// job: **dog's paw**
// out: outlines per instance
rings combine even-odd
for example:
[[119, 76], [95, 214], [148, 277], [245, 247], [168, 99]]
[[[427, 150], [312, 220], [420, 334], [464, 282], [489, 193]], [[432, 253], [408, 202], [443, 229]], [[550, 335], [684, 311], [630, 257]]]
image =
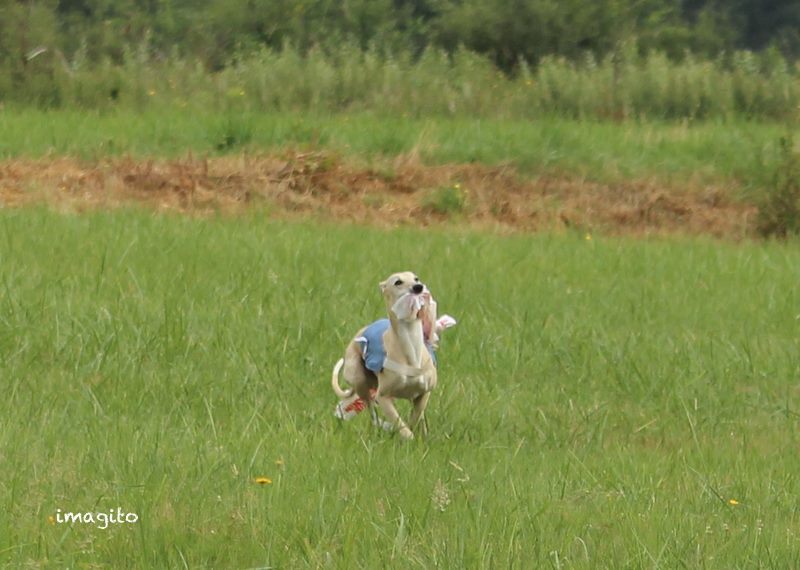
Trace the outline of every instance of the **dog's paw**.
[[414, 439], [414, 435], [413, 433], [409, 428], [404, 426], [399, 430], [399, 434], [403, 440], [410, 440]]

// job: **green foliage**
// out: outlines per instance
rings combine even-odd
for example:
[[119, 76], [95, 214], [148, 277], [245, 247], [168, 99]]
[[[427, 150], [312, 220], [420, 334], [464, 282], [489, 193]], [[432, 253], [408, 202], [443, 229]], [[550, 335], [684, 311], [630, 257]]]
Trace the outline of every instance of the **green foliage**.
[[643, 56], [654, 51], [667, 54], [671, 61], [681, 61], [688, 51], [707, 59], [745, 49], [778, 49], [789, 58], [800, 56], [800, 14], [792, 0], [774, 0], [766, 4], [752, 0], [723, 3], [713, 0], [598, 0], [593, 2], [538, 0], [306, 0], [299, 2], [277, 2], [273, 0], [176, 0], [143, 2], [136, 0], [0, 0], [0, 96], [21, 91], [20, 97], [43, 104], [61, 104], [60, 93], [54, 88], [58, 74], [73, 72], [76, 59], [93, 68], [108, 62], [118, 66], [128, 61], [132, 46], [142, 46], [147, 58], [159, 62], [177, 57], [216, 73], [263, 50], [277, 52], [289, 46], [303, 56], [314, 50], [336, 55], [344, 43], [385, 56], [409, 53], [414, 60], [427, 50], [444, 50], [450, 56], [464, 47], [488, 59], [504, 71], [516, 71], [524, 64], [535, 66], [546, 58], [564, 58], [573, 63], [589, 55], [596, 60], [615, 59], [631, 49]]
[[662, 0], [598, 0], [591, 2], [568, 0], [556, 3], [548, 0], [497, 0], [490, 2], [479, 0], [466, 0], [462, 2], [448, 3], [442, 17], [437, 23], [440, 42], [451, 50], [462, 44], [479, 53], [488, 55], [501, 68], [506, 70], [515, 69], [522, 60], [534, 65], [546, 57], [564, 58], [573, 61], [583, 58], [588, 53], [598, 59], [620, 51], [625, 44], [633, 44], [643, 52], [659, 50], [680, 54], [687, 48], [691, 33], [680, 18], [678, 6], [675, 2]]
[[[758, 22], [775, 19], [749, 0], [738, 0], [738, 12], [701, 0], [600, 0], [596, 2], [536, 0], [372, 0], [280, 2], [269, 0], [173, 0], [162, 2], [91, 0], [0, 1], [0, 103], [16, 102], [47, 107], [72, 106], [96, 109], [118, 106], [147, 107], [155, 99], [220, 111], [230, 108], [231, 91], [246, 92], [238, 107], [256, 110], [320, 110], [383, 109], [420, 116], [438, 114], [530, 118], [552, 113], [573, 117], [726, 118], [732, 114], [787, 120], [798, 106], [798, 68], [793, 62], [791, 22], [800, 17], [780, 1], [773, 2], [774, 12], [782, 14], [781, 36], [770, 45], [768, 34], [751, 43], [741, 41], [742, 29], [759, 30]], [[762, 47], [760, 52], [736, 50], [738, 44]], [[523, 89], [529, 80], [536, 83], [533, 89]]]
[[775, 167], [770, 181], [764, 190], [765, 195], [761, 199], [758, 218], [758, 231], [765, 237], [783, 237], [800, 234], [800, 153], [796, 150], [792, 136], [782, 137], [779, 146], [780, 159]]
[[27, 98], [29, 103], [48, 105], [58, 103], [58, 95], [52, 88], [54, 77], [58, 70], [60, 53], [54, 50], [50, 41], [56, 34], [57, 23], [54, 11], [55, 1], [25, 3], [5, 0], [0, 3], [0, 103], [10, 93], [14, 93], [24, 86], [25, 94], [19, 98]]

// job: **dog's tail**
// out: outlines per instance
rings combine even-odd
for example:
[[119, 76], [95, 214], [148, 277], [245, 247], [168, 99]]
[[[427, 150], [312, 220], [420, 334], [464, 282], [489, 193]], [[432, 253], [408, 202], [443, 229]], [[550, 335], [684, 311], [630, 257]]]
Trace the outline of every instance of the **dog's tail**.
[[339, 380], [338, 379], [340, 371], [344, 364], [344, 358], [340, 358], [338, 362], [334, 366], [332, 374], [331, 383], [333, 390], [340, 399], [345, 399], [350, 397], [355, 391], [351, 388], [348, 390], [343, 390], [339, 384]]

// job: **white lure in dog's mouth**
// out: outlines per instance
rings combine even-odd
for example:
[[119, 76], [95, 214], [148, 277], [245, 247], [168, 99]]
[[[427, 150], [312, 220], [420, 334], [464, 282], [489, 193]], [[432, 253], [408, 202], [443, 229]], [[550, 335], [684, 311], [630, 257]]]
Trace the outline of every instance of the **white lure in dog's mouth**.
[[392, 306], [391, 310], [399, 320], [412, 320], [424, 318], [424, 308], [429, 305], [431, 301], [431, 296], [429, 291], [426, 289], [419, 293], [409, 292], [398, 298]]
[[436, 303], [433, 299], [429, 290], [426, 288], [420, 293], [408, 292], [399, 298], [393, 305], [391, 310], [398, 320], [407, 321], [422, 320], [424, 338], [428, 342], [436, 342], [434, 327], [436, 318]]

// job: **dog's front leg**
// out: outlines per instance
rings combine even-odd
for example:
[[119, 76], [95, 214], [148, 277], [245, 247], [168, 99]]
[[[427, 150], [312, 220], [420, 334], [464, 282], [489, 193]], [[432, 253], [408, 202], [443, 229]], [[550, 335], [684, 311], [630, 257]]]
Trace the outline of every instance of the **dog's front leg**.
[[[413, 409], [409, 420], [410, 428], [416, 432], [417, 427], [424, 418], [424, 414], [431, 392], [427, 392], [413, 400]], [[422, 424], [423, 428], [423, 433], [427, 431], [425, 422], [423, 420]]]
[[375, 399], [390, 423], [398, 428], [401, 437], [405, 439], [413, 439], [414, 435], [409, 428], [401, 418], [395, 407], [393, 399], [378, 394]]

